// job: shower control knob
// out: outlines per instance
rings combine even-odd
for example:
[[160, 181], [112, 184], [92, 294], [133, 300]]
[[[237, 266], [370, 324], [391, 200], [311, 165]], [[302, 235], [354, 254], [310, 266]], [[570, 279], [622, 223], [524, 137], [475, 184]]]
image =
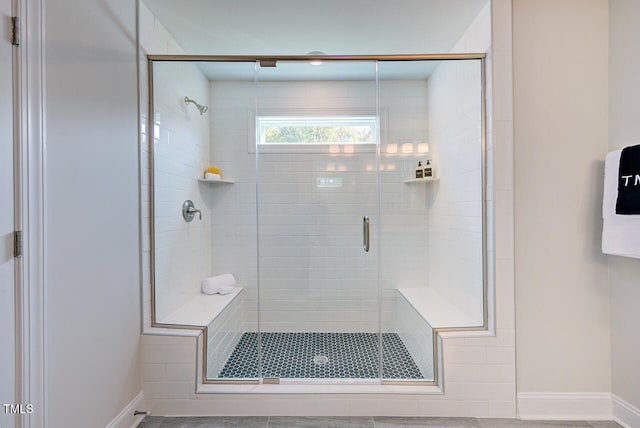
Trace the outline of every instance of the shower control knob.
[[194, 203], [190, 200], [186, 200], [183, 204], [182, 209], [182, 215], [185, 221], [190, 223], [193, 219], [196, 213], [199, 215], [199, 220], [202, 220], [202, 214], [200, 210], [195, 208], [195, 207]]

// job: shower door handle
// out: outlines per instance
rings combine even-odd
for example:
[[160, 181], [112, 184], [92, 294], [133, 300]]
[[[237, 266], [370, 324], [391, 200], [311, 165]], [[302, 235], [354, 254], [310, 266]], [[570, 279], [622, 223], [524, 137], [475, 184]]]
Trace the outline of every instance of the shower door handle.
[[369, 252], [370, 244], [370, 235], [369, 231], [370, 229], [369, 224], [370, 226], [370, 221], [368, 216], [364, 216], [363, 221], [363, 247], [365, 252]]

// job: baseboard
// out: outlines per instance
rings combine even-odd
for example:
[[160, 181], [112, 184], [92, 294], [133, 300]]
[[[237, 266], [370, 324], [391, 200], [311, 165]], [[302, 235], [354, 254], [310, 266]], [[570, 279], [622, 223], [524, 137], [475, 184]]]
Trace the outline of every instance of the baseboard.
[[107, 428], [136, 428], [144, 418], [145, 415], [134, 415], [135, 410], [143, 410], [144, 400], [144, 395], [142, 391], [105, 427]]
[[624, 427], [629, 428], [640, 427], [640, 409], [613, 394], [612, 396], [613, 420]]
[[610, 393], [518, 393], [518, 414], [520, 419], [527, 420], [588, 420], [593, 421], [612, 420], [613, 416], [612, 411], [612, 398]]

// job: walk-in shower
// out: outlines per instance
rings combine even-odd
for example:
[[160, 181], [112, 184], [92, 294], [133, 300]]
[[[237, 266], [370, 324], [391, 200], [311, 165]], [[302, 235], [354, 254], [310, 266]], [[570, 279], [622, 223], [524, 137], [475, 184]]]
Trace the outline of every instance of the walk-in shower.
[[[394, 383], [433, 382], [437, 375], [434, 331], [450, 328], [486, 328], [486, 264], [484, 54], [442, 55], [323, 57], [320, 65], [304, 57], [273, 58], [149, 56], [150, 96], [148, 138], [151, 218], [152, 323], [156, 326], [202, 327], [206, 333], [204, 373], [207, 382], [307, 382]], [[235, 286], [223, 294], [203, 294], [200, 281], [218, 275], [233, 279]], [[186, 222], [182, 210], [186, 200], [202, 215]], [[207, 114], [185, 104], [186, 93], [208, 107]]]

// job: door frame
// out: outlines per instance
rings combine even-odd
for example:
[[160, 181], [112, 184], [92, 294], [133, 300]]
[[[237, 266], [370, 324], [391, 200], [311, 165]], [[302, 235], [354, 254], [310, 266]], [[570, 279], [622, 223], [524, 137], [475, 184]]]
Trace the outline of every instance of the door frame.
[[[5, 50], [10, 60], [3, 64], [3, 85], [9, 88], [9, 96], [4, 98], [3, 104], [10, 113], [5, 123], [6, 139], [2, 144], [7, 155], [1, 162], [11, 173], [11, 178], [6, 184], [7, 193], [3, 198], [9, 203], [2, 209], [7, 218], [6, 230], [4, 224], [2, 233], [6, 233], [2, 240], [2, 245], [8, 247], [2, 250], [3, 268], [7, 275], [6, 282], [0, 285], [4, 290], [6, 286], [7, 299], [3, 304], [8, 309], [3, 316], [3, 321], [7, 321], [7, 325], [2, 327], [8, 341], [2, 344], [4, 353], [8, 357], [2, 371], [6, 378], [0, 381], [5, 381], [6, 391], [4, 390], [1, 405], [22, 405], [20, 381], [21, 354], [20, 350], [21, 330], [19, 316], [20, 293], [23, 288], [21, 282], [21, 257], [19, 253], [18, 233], [21, 229], [20, 212], [20, 176], [18, 128], [18, 117], [17, 97], [18, 83], [16, 69], [19, 47], [19, 38], [13, 34], [19, 27], [15, 21], [17, 4], [15, 0], [4, 0], [2, 6], [2, 25], [3, 33], [1, 42], [4, 56]], [[0, 410], [0, 418], [12, 427], [21, 427], [21, 414], [3, 407]], [[21, 406], [16, 410], [23, 410]]]
[[19, 33], [20, 45], [13, 53], [14, 71], [14, 138], [16, 150], [16, 228], [23, 231], [23, 255], [16, 265], [16, 280], [19, 284], [16, 309], [17, 339], [17, 364], [18, 402], [33, 405], [33, 412], [18, 419], [18, 428], [39, 428], [47, 426], [47, 403], [45, 399], [46, 360], [45, 293], [45, 269], [44, 234], [46, 222], [45, 211], [46, 184], [44, 179], [46, 170], [45, 107], [45, 19], [44, 0], [12, 0], [14, 15], [20, 19]]

